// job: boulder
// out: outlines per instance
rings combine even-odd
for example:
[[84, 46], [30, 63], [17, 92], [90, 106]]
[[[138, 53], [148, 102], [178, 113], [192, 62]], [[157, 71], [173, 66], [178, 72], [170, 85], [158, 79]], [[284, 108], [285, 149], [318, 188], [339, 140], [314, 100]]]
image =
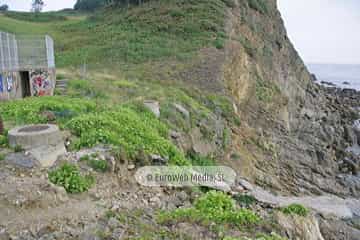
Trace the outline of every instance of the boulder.
[[294, 215], [286, 215], [280, 212], [276, 212], [276, 219], [279, 224], [289, 237], [289, 239], [304, 240], [324, 240], [324, 239], [320, 231], [319, 224], [317, 220], [314, 216], [302, 217]]
[[160, 116], [160, 105], [158, 101], [151, 100], [148, 100], [144, 101], [144, 106], [149, 109], [152, 113], [154, 113], [155, 116], [159, 118]]

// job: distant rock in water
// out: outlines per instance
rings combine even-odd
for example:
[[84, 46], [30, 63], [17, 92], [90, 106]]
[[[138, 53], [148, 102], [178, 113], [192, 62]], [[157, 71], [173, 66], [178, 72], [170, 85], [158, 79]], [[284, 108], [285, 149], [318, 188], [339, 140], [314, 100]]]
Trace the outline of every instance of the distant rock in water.
[[334, 83], [326, 81], [321, 81], [321, 85], [322, 84], [330, 86], [336, 86]]
[[346, 85], [350, 85], [350, 83], [346, 81], [345, 81], [341, 84]]
[[312, 73], [311, 76], [312, 81], [317, 81], [318, 80], [316, 75]]

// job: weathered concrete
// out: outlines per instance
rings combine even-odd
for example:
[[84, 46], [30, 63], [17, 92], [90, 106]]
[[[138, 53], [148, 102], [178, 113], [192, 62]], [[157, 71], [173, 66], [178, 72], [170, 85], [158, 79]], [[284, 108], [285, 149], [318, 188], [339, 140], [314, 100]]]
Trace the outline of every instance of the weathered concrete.
[[43, 167], [49, 167], [53, 165], [59, 156], [66, 153], [66, 151], [63, 140], [62, 135], [59, 129], [56, 125], [46, 124], [48, 125], [30, 125], [18, 127], [11, 130], [8, 135], [9, 137], [9, 144], [13, 147], [17, 146], [21, 146], [24, 150], [28, 152], [36, 158]]

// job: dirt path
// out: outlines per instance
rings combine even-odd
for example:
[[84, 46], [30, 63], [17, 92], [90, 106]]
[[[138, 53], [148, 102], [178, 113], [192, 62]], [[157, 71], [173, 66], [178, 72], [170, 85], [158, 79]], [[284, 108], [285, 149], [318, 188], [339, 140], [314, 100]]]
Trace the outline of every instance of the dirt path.
[[73, 199], [61, 205], [54, 207], [43, 208], [25, 209], [18, 208], [10, 206], [5, 208], [1, 207], [0, 210], [0, 226], [7, 226], [8, 232], [15, 232], [19, 229], [30, 229], [36, 232], [46, 223], [50, 224], [54, 221], [61, 225], [64, 223], [78, 219], [85, 218], [90, 221], [93, 220], [105, 210], [94, 202], [88, 199], [80, 200], [75, 200]]

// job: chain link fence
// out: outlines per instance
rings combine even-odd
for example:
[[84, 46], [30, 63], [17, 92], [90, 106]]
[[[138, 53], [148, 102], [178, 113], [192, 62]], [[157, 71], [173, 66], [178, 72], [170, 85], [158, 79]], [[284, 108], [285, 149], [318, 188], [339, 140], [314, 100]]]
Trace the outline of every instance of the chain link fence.
[[15, 71], [31, 69], [51, 68], [55, 68], [54, 48], [54, 44], [52, 38], [48, 36], [31, 36], [27, 35], [15, 36], [15, 35], [3, 32], [0, 32], [0, 71]]

